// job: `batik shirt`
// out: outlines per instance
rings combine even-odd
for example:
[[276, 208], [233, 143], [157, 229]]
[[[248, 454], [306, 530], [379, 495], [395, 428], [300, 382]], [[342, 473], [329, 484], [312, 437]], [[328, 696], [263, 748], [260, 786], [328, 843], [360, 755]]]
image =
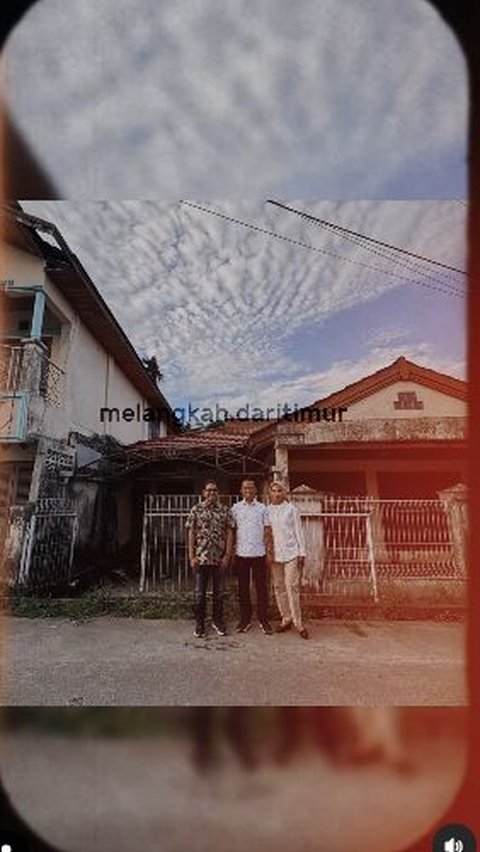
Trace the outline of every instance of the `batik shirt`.
[[201, 501], [192, 508], [186, 524], [187, 529], [193, 529], [195, 536], [194, 554], [200, 565], [218, 565], [225, 554], [228, 528], [234, 528], [234, 521], [230, 509], [217, 502], [210, 504], [205, 501]]

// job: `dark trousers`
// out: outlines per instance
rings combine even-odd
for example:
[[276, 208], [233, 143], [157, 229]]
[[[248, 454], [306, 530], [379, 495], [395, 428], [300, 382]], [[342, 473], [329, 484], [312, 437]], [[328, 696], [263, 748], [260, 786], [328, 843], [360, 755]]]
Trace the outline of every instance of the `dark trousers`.
[[268, 620], [268, 599], [267, 568], [264, 556], [258, 557], [246, 557], [236, 556], [235, 562], [235, 566], [238, 578], [238, 588], [240, 612], [240, 619], [242, 623], [246, 623], [250, 621], [252, 617], [252, 606], [250, 588], [252, 575], [256, 591], [257, 616], [259, 621], [263, 622]]
[[213, 621], [220, 625], [223, 621], [225, 582], [225, 569], [217, 565], [200, 565], [195, 568], [195, 614], [197, 622], [203, 624], [205, 620], [206, 612], [206, 595], [210, 577], [212, 578], [212, 592], [213, 596], [212, 609]]

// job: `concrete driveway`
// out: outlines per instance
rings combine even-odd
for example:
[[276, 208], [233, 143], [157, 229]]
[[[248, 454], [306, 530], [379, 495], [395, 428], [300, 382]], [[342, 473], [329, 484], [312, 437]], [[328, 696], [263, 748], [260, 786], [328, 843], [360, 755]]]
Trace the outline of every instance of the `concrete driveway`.
[[185, 620], [153, 620], [101, 617], [80, 623], [64, 619], [4, 618], [5, 668], [1, 695], [2, 705], [271, 705], [294, 704], [327, 705], [374, 704], [407, 705], [460, 705], [466, 703], [464, 656], [464, 626], [458, 623], [310, 621], [311, 640], [305, 642], [293, 631], [282, 635], [264, 636], [256, 625], [248, 634], [220, 637], [210, 632], [205, 640], [194, 639], [192, 622]]

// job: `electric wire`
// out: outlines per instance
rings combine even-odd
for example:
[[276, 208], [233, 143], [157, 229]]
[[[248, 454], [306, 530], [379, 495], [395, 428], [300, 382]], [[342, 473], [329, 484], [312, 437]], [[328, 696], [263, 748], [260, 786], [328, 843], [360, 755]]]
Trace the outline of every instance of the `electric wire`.
[[180, 204], [232, 223], [254, 231], [306, 249], [315, 253], [334, 258], [346, 263], [368, 269], [410, 284], [416, 284], [447, 295], [464, 298], [463, 293], [447, 285], [443, 287], [430, 284], [424, 281], [414, 280], [385, 269], [351, 258], [347, 258], [334, 252], [316, 247], [297, 239], [293, 238], [254, 224], [203, 206], [199, 204], [185, 200], [180, 200]]

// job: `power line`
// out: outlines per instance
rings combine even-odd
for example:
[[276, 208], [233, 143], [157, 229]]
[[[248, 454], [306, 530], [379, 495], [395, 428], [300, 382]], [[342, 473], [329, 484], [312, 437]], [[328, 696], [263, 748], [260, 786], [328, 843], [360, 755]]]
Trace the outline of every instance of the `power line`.
[[[338, 236], [358, 246], [362, 249], [396, 266], [406, 269], [417, 277], [419, 275], [428, 280], [435, 282], [439, 282], [438, 275], [446, 276], [446, 278], [440, 279], [443, 285], [451, 288], [452, 292], [460, 293], [461, 291], [455, 288], [456, 281], [452, 277], [452, 273], [448, 272], [439, 272], [435, 274], [430, 273], [421, 268], [419, 263], [408, 258], [404, 259], [395, 256], [395, 251], [381, 248], [375, 248], [371, 245], [361, 238], [345, 233], [339, 232]], [[319, 227], [328, 230], [323, 224], [318, 223]]]
[[447, 282], [443, 282], [446, 287], [434, 286], [423, 281], [413, 280], [404, 276], [398, 275], [397, 273], [374, 266], [361, 261], [345, 257], [334, 252], [316, 247], [302, 241], [292, 238], [253, 224], [189, 201], [184, 200], [180, 200], [180, 204], [196, 209], [202, 212], [233, 223], [257, 232], [301, 247], [316, 253], [335, 258], [343, 262], [369, 269], [394, 278], [412, 284], [417, 284], [448, 295], [453, 295], [463, 299], [463, 293], [451, 287]]
[[266, 203], [273, 205], [293, 213], [299, 216], [318, 223], [326, 227], [352, 235], [374, 244], [396, 251], [411, 257], [434, 265], [462, 275], [466, 275], [466, 271], [451, 266], [405, 249], [365, 235], [342, 226], [335, 224], [298, 210], [275, 200], [267, 199]]

